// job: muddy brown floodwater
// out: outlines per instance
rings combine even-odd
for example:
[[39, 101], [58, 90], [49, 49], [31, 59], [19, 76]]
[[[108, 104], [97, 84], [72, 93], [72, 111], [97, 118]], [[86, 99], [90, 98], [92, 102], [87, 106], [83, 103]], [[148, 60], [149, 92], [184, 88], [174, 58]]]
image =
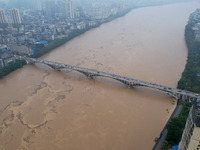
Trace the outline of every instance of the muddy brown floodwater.
[[[154, 145], [154, 138], [158, 136], [176, 106], [172, 104], [175, 99], [169, 97], [163, 92], [147, 88], [137, 87], [134, 89], [128, 89], [122, 84], [113, 80], [100, 77], [90, 80], [83, 75], [77, 72], [69, 70], [63, 70], [63, 72], [57, 72], [46, 66], [41, 64], [27, 65], [9, 75], [0, 81], [0, 150], [111, 150], [150, 150]], [[184, 29], [190, 13], [200, 6], [200, 2], [190, 2], [188, 3], [183, 3], [135, 9], [125, 16], [105, 24], [82, 35], [74, 39], [43, 57], [41, 59], [49, 60], [98, 70], [115, 74], [134, 78], [175, 88], [183, 70], [186, 62], [187, 54], [187, 49], [184, 40]]]

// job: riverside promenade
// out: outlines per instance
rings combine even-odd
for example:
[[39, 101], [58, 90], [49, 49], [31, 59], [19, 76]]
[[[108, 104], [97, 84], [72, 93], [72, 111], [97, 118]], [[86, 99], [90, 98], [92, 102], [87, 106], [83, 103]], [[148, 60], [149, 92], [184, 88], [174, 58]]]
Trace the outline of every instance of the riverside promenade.
[[160, 136], [158, 140], [154, 146], [152, 150], [160, 150], [161, 146], [162, 146], [166, 139], [167, 133], [167, 128], [166, 128], [168, 123], [172, 120], [170, 119], [176, 118], [174, 117], [178, 117], [178, 115], [179, 115], [181, 111], [183, 106], [181, 102], [178, 100], [176, 108], [175, 107], [174, 111], [168, 121], [165, 126], [161, 132]]

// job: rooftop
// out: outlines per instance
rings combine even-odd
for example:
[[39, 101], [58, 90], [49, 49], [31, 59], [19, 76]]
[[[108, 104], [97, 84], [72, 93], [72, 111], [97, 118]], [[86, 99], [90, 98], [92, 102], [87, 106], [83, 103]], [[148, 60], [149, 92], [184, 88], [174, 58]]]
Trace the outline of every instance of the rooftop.
[[195, 126], [194, 129], [193, 134], [190, 141], [188, 148], [188, 150], [200, 150], [200, 128]]

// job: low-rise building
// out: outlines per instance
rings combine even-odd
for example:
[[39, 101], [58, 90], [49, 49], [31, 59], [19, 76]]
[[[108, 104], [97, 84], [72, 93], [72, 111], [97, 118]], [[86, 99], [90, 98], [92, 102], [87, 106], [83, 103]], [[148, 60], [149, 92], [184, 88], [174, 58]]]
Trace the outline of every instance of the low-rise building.
[[200, 150], [200, 128], [195, 126], [193, 132], [192, 136], [189, 143], [188, 148], [187, 150]]
[[15, 62], [16, 58], [15, 60], [15, 57], [11, 57], [3, 60], [5, 65], [6, 66], [7, 66]]
[[82, 30], [86, 28], [86, 23], [84, 22], [80, 22], [78, 23], [77, 24], [77, 29]]
[[11, 51], [20, 55], [31, 55], [33, 52], [31, 49], [26, 46], [22, 45], [18, 46], [19, 45], [9, 45]]
[[3, 59], [0, 59], [0, 69], [4, 67], [4, 64]]
[[95, 26], [96, 25], [96, 21], [89, 21], [88, 24], [89, 27]]

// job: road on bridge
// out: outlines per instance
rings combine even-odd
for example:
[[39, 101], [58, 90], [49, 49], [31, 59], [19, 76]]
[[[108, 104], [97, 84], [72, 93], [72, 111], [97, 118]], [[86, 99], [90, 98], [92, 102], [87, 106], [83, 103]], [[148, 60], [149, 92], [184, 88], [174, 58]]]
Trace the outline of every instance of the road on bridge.
[[85, 75], [89, 78], [93, 78], [95, 76], [101, 76], [113, 79], [121, 82], [130, 88], [134, 88], [136, 86], [143, 86], [157, 89], [165, 92], [169, 95], [177, 99], [178, 99], [181, 97], [183, 99], [196, 100], [200, 100], [200, 98], [199, 94], [184, 90], [178, 89], [173, 88], [165, 86], [152, 83], [146, 82], [140, 80], [132, 79], [134, 78], [125, 77], [113, 74], [102, 72], [95, 70], [68, 65], [55, 62], [48, 61], [42, 60], [37, 59], [24, 56], [14, 56], [18, 59], [23, 59], [28, 63], [26, 64], [39, 63], [45, 64], [47, 65], [58, 71], [61, 71], [61, 69], [70, 69], [75, 70]]

